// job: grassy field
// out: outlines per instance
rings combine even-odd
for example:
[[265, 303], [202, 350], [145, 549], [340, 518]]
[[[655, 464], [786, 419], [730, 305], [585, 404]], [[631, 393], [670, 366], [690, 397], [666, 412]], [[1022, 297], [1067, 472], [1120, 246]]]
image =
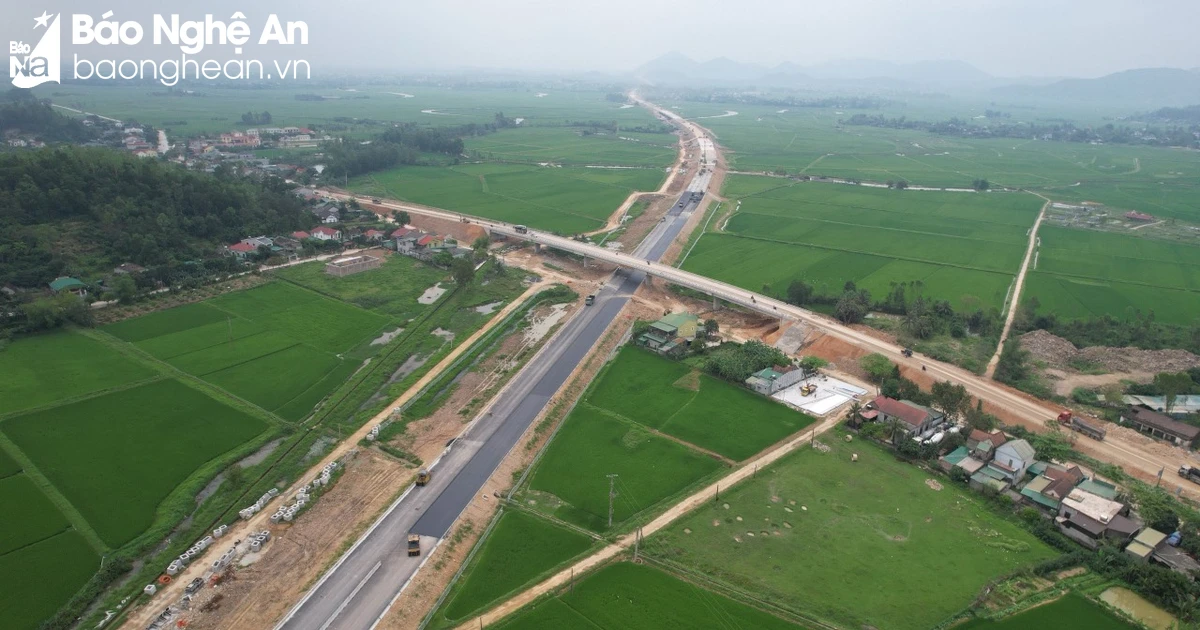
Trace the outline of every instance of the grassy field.
[[402, 167], [357, 178], [350, 181], [350, 188], [365, 194], [376, 194], [512, 223], [520, 223], [565, 234], [578, 233], [600, 228], [632, 191], [655, 191], [666, 176], [663, 168], [595, 169], [576, 167], [557, 168], [514, 164], [468, 164], [454, 167]]
[[558, 630], [564, 628], [595, 628], [601, 630], [655, 630], [669, 628], [705, 629], [750, 628], [765, 630], [778, 630], [798, 628], [794, 624], [649, 567], [623, 562], [607, 566], [581, 580], [572, 591], [530, 606], [495, 626], [507, 630]]
[[591, 405], [613, 412], [633, 421], [735, 460], [743, 460], [786, 437], [799, 431], [813, 422], [812, 418], [750, 391], [701, 373], [694, 373], [689, 366], [668, 360], [634, 346], [626, 346], [609, 366], [587, 399]]
[[1135, 310], [1143, 312], [1153, 311], [1157, 320], [1174, 324], [1191, 325], [1200, 311], [1200, 247], [1113, 233], [1046, 226], [1039, 230], [1040, 245], [1035, 270], [1030, 274], [1023, 299], [1037, 298], [1042, 313], [1053, 313], [1061, 319], [1085, 318], [1107, 314], [1122, 317], [1132, 315]]
[[18, 340], [0, 350], [0, 370], [5, 376], [0, 382], [0, 415], [54, 403], [63, 399], [79, 396], [152, 377], [154, 372], [91, 339], [74, 332], [58, 332]]
[[664, 437], [654, 435], [636, 423], [618, 418], [586, 403], [581, 403], [568, 417], [544, 455], [530, 479], [528, 488], [540, 494], [538, 509], [550, 510], [556, 517], [598, 532], [607, 530], [609, 474], [618, 474], [613, 527], [620, 528], [625, 521], [660, 503], [721, 468], [718, 461]]
[[563, 164], [570, 165], [608, 165], [663, 168], [673, 163], [678, 151], [678, 137], [672, 134], [638, 134], [606, 131], [584, 135], [581, 128], [527, 128], [505, 129], [492, 134], [469, 138], [465, 144], [468, 152], [490, 161]]
[[956, 630], [1036, 630], [1043, 629], [1066, 630], [1132, 630], [1135, 626], [1111, 614], [1099, 605], [1077, 594], [1069, 594], [1055, 601], [997, 621], [977, 619], [955, 626]]
[[396, 255], [387, 257], [384, 265], [376, 269], [340, 278], [324, 273], [324, 263], [301, 264], [273, 271], [275, 276], [360, 307], [393, 317], [401, 321], [414, 317], [427, 308], [416, 300], [427, 289], [448, 276], [447, 271], [430, 266], [412, 257]]
[[511, 510], [502, 515], [492, 531], [458, 581], [453, 592], [436, 618], [449, 627], [490, 606], [507, 594], [514, 592], [558, 565], [582, 553], [591, 547], [593, 541], [586, 536], [524, 512]]
[[[928, 474], [869, 443], [846, 444], [837, 434], [825, 437], [832, 450], [827, 454], [807, 448], [784, 459], [749, 482], [722, 493], [721, 502], [701, 508], [650, 539], [644, 547], [651, 556], [687, 566], [779, 606], [825, 619], [841, 626], [925, 630], [964, 608], [989, 579], [1019, 567], [1054, 556], [1050, 549], [1019, 528], [998, 518], [972, 494], [942, 479], [945, 488], [937, 491], [924, 484]], [[858, 453], [859, 461], [851, 463], [851, 453]]]
[[238, 396], [290, 420], [301, 420], [323, 396], [336, 387], [339, 381], [329, 376], [347, 374], [346, 363], [356, 366], [366, 356], [343, 356], [383, 329], [391, 319], [387, 315], [364, 310], [287, 282], [277, 282], [247, 290], [231, 293], [200, 303], [167, 310], [107, 326], [103, 330], [178, 368], [217, 385]]
[[1034, 196], [1014, 193], [973, 194], [932, 191], [899, 191], [823, 183], [796, 183], [786, 179], [736, 175], [727, 180], [726, 195], [741, 195], [741, 208], [721, 225], [712, 224], [686, 260], [683, 268], [752, 289], [782, 296], [793, 279], [808, 282], [821, 294], [838, 295], [847, 281], [869, 290], [876, 299], [884, 298], [894, 283], [907, 283], [909, 299], [918, 294], [949, 301], [957, 308], [1001, 308], [1025, 251], [1028, 230], [1043, 202]]
[[[603, 92], [580, 90], [536, 90], [524, 87], [476, 87], [373, 84], [341, 87], [311, 86], [271, 89], [232, 89], [210, 86], [195, 88], [193, 96], [172, 95], [167, 88], [142, 86], [74, 85], [35, 90], [35, 94], [56, 104], [125, 120], [131, 119], [167, 130], [171, 135], [185, 136], [247, 128], [240, 119], [247, 111], [272, 113], [271, 126], [323, 126], [329, 124], [346, 125], [346, 119], [358, 119], [350, 132], [377, 133], [392, 122], [409, 122], [433, 126], [492, 122], [500, 111], [511, 118], [524, 117], [523, 126], [565, 125], [569, 121], [615, 121], [627, 126], [652, 124], [655, 118], [641, 107], [622, 108], [620, 103], [607, 101]], [[327, 99], [319, 101], [297, 101], [297, 94], [316, 94]]]
[[264, 422], [221, 403], [174, 380], [165, 380], [11, 418], [0, 424], [0, 429], [21, 448], [41, 471], [82, 514], [108, 546], [119, 547], [149, 527], [161, 502], [200, 466], [261, 434], [267, 427]]
[[76, 531], [67, 531], [0, 556], [0, 617], [6, 630], [34, 630], [45, 619], [49, 617], [86, 583], [99, 566], [100, 557]]

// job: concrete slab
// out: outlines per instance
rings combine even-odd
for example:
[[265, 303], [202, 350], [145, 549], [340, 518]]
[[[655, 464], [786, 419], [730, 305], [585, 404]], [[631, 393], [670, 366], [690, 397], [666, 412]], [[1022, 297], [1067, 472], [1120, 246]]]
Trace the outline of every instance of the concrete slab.
[[776, 393], [772, 397], [778, 400], [799, 408], [812, 415], [823, 416], [850, 402], [854, 398], [868, 393], [866, 390], [840, 380], [826, 376], [818, 376], [807, 380], [807, 384], [812, 384], [817, 386], [816, 390], [807, 396], [801, 395], [801, 388], [806, 382], [799, 383]]

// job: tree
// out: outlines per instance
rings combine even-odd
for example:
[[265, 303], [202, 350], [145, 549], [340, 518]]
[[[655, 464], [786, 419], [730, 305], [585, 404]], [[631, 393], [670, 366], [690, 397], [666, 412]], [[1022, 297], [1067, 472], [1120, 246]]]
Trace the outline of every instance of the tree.
[[787, 301], [792, 304], [800, 306], [809, 303], [814, 293], [813, 287], [807, 283], [801, 280], [793, 280], [789, 285], [787, 289]]
[[907, 309], [901, 326], [910, 334], [919, 339], [928, 339], [935, 331], [935, 323], [934, 314], [931, 310], [927, 300], [923, 297], [918, 297]]
[[128, 275], [119, 275], [115, 280], [113, 284], [113, 292], [119, 302], [125, 305], [131, 304], [136, 300], [138, 293], [136, 283], [133, 278]]
[[1006, 341], [999, 358], [994, 376], [997, 381], [1012, 384], [1025, 379], [1028, 375], [1028, 362], [1029, 353], [1020, 347], [1017, 339], [1013, 338]]
[[1164, 395], [1165, 411], [1170, 413], [1179, 395], [1192, 390], [1196, 386], [1187, 372], [1174, 373], [1165, 372], [1154, 375], [1153, 383]]
[[234, 488], [239, 488], [245, 479], [244, 468], [239, 464], [235, 463], [228, 468], [225, 472], [225, 480]]
[[1069, 439], [1058, 431], [1051, 433], [1031, 433], [1027, 439], [1030, 444], [1034, 449], [1038, 458], [1044, 460], [1066, 461], [1072, 457], [1073, 453]]
[[1101, 392], [1105, 403], [1112, 406], [1119, 406], [1123, 403], [1124, 391], [1124, 387], [1119, 383], [1111, 383], [1102, 387]]
[[91, 311], [85, 302], [77, 296], [69, 292], [64, 292], [54, 296], [38, 299], [21, 306], [20, 311], [26, 316], [26, 330], [33, 331], [50, 330], [72, 323], [83, 326], [90, 326], [93, 322]]
[[987, 179], [974, 179], [971, 186], [976, 190], [981, 192], [986, 191], [990, 188], [990, 184]]
[[828, 365], [828, 361], [813, 355], [807, 355], [800, 360], [799, 365], [807, 377], [816, 373], [822, 368]]
[[847, 416], [852, 425], [857, 425], [861, 420], [861, 415], [862, 405], [856, 398], [849, 407]]
[[876, 353], [862, 357], [859, 362], [860, 366], [867, 374], [869, 379], [876, 384], [881, 383], [891, 375], [894, 366], [890, 360], [882, 354]]
[[965, 386], [953, 384], [949, 381], [934, 382], [931, 390], [931, 394], [934, 408], [942, 412], [949, 421], [956, 421], [962, 412], [969, 407], [971, 398], [967, 393]]
[[398, 211], [393, 211], [392, 215], [397, 224], [403, 225], [407, 225], [411, 223], [411, 217], [407, 211], [400, 210]]
[[469, 285], [474, 278], [475, 272], [475, 267], [471, 260], [464, 257], [455, 258], [451, 264], [451, 271], [455, 281], [460, 287]]
[[[835, 305], [835, 317], [845, 324], [861, 323], [869, 311], [870, 301], [870, 294], [865, 290], [855, 290], [851, 288], [844, 292]], [[848, 283], [848, 287], [854, 285]]]
[[488, 250], [491, 243], [490, 239], [486, 234], [475, 239], [472, 244], [472, 248], [474, 253], [473, 257], [474, 257], [476, 261], [481, 261], [486, 259], [488, 255]]
[[704, 322], [703, 328], [707, 338], [712, 339], [716, 337], [719, 333], [719, 323], [714, 319], [710, 318]]

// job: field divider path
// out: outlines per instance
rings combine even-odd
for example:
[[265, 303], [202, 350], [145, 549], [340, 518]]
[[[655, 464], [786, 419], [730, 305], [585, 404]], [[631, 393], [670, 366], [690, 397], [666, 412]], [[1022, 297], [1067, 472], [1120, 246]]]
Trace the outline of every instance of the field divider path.
[[[814, 426], [793, 436], [786, 441], [752, 459], [748, 460], [719, 479], [672, 506], [641, 528], [643, 538], [652, 535], [693, 510], [713, 500], [721, 489], [726, 489], [755, 475], [759, 468], [765, 468], [787, 455], [809, 444], [817, 436], [835, 427], [842, 418], [842, 414], [837, 414], [826, 419]], [[633, 547], [636, 537], [636, 532], [620, 537], [609, 545], [561, 570], [556, 574], [481, 614], [471, 621], [458, 626], [458, 630], [472, 630], [495, 623], [545, 595], [569, 583], [578, 576], [599, 567]]]
[[[351, 450], [358, 448], [358, 444], [370, 431], [372, 427], [390, 417], [393, 411], [405, 404], [425, 388], [444, 371], [452, 366], [458, 357], [495, 326], [503, 322], [515, 310], [522, 307], [524, 303], [552, 284], [544, 281], [533, 284], [523, 293], [497, 312], [482, 326], [454, 349], [415, 383], [371, 419], [345, 438], [328, 453], [295, 479], [287, 488], [281, 491], [280, 496], [290, 496], [326, 465], [340, 459]], [[182, 596], [184, 587], [193, 579], [202, 576], [208, 568], [208, 562], [195, 562], [175, 576], [174, 581], [168, 585], [161, 587], [152, 604], [133, 611], [132, 605], [125, 607], [128, 614], [122, 627], [140, 630], [152, 622], [160, 610], [159, 605], [175, 601]], [[244, 539], [252, 533], [269, 527], [270, 511], [264, 510], [247, 520], [235, 520], [226, 534], [225, 539]]]
[[1042, 197], [1045, 201], [1030, 231], [1027, 249], [1020, 268], [1015, 280], [1014, 286], [1003, 328], [1001, 332], [996, 350], [987, 365], [984, 376], [989, 379], [993, 378], [1003, 350], [1004, 345], [1008, 339], [1016, 314], [1019, 309], [1021, 294], [1031, 259], [1037, 248], [1038, 236], [1038, 231], [1047, 209], [1051, 203], [1049, 199]]
[[157, 374], [151, 377], [121, 384], [74, 396], [59, 399], [53, 402], [33, 407], [29, 407], [6, 413], [0, 413], [0, 422], [23, 415], [47, 410], [80, 402], [108, 394], [122, 391], [153, 383], [168, 377], [163, 374]]
[[78, 510], [57, 488], [6, 434], [0, 431], [0, 451], [5, 452], [22, 467], [22, 471], [47, 498], [63, 515], [73, 529], [79, 532], [98, 555], [104, 557], [109, 548]]

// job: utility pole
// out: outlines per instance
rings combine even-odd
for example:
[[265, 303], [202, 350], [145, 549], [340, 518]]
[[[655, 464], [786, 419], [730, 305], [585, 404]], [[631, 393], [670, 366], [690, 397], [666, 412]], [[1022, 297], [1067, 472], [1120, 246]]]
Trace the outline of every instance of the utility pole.
[[615, 481], [619, 474], [608, 474], [607, 476], [610, 482], [609, 500], [608, 519], [608, 527], [611, 528], [613, 524], [614, 502], [616, 496], [615, 485]]

